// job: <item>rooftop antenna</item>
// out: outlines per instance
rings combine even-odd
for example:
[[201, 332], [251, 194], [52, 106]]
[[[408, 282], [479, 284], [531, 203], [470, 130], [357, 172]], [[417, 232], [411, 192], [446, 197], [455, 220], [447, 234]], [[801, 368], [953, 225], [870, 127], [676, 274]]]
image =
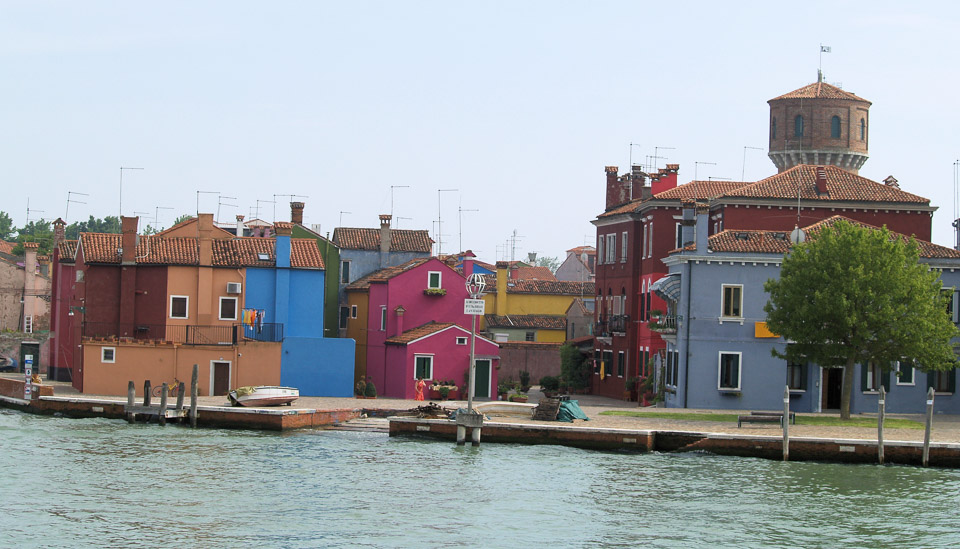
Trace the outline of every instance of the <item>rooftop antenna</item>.
[[399, 229], [399, 221], [402, 220], [412, 220], [413, 218], [397, 216], [397, 217], [393, 219], [396, 221], [396, 226], [395, 228]]
[[764, 149], [760, 147], [744, 146], [744, 151], [742, 165], [741, 182], [745, 181], [745, 164], [746, 154], [748, 149], [752, 150], [756, 150], [763, 151]]
[[699, 165], [707, 165], [716, 166], [716, 163], [712, 162], [699, 161], [695, 161], [695, 175], [693, 183], [694, 187], [694, 201], [698, 203], [699, 196], [697, 190], [698, 173], [698, 169]]
[[29, 224], [30, 220], [30, 216], [31, 212], [38, 213], [44, 213], [44, 210], [38, 210], [34, 209], [32, 210], [29, 205], [29, 196], [27, 199], [27, 203], [26, 218], [25, 225]]
[[953, 163], [953, 169], [954, 203], [953, 214], [954, 220], [951, 225], [955, 228], [955, 249], [960, 250], [960, 188], [957, 187], [960, 185], [960, 158]]
[[463, 209], [462, 205], [458, 207], [459, 221], [459, 253], [464, 251], [462, 244], [462, 212], [479, 212], [479, 209]]
[[168, 210], [172, 210], [174, 208], [170, 207], [156, 206], [155, 209], [155, 216], [154, 221], [155, 227], [159, 229], [159, 210], [162, 209]]
[[[213, 194], [220, 195], [219, 191], [202, 191], [198, 190], [196, 193], [196, 214], [199, 221], [199, 200], [201, 194]], [[199, 231], [199, 224], [198, 229]]]
[[256, 199], [256, 218], [259, 219], [260, 205], [260, 203], [271, 203], [275, 204], [275, 200], [262, 200], [258, 199], [257, 201]]
[[236, 197], [222, 196], [218, 196], [218, 205], [217, 209], [216, 218], [217, 223], [219, 223], [219, 218], [220, 208], [223, 204], [231, 207], [237, 207], [237, 204], [224, 203], [223, 200], [224, 199], [238, 200]]
[[390, 213], [392, 219], [394, 212], [394, 189], [399, 188], [411, 188], [407, 185], [390, 185], [391, 195], [391, 206]]
[[[70, 226], [68, 221], [69, 217], [69, 207], [70, 203], [86, 204], [86, 202], [75, 200], [72, 199], [72, 195], [75, 195], [87, 197], [90, 195], [84, 193], [72, 191], [68, 191], [68, 196], [64, 221], [65, 225]], [[79, 224], [77, 230], [79, 235]]]
[[669, 157], [658, 157], [658, 150], [675, 150], [675, 147], [659, 146], [655, 146], [655, 151], [652, 157], [653, 163], [653, 171], [657, 171], [657, 166], [658, 160], [662, 159], [665, 160]]
[[459, 192], [459, 189], [449, 188], [451, 189], [438, 189], [438, 214], [436, 234], [438, 238], [437, 241], [438, 242], [437, 253], [438, 257], [442, 252], [442, 237], [441, 206], [441, 200], [442, 192]]
[[124, 170], [144, 170], [144, 167], [126, 167], [120, 166], [120, 178], [119, 197], [119, 201], [120, 211], [119, 216], [122, 217], [122, 192], [123, 174]]
[[518, 230], [514, 229], [511, 236], [508, 240], [510, 247], [510, 261], [515, 261], [515, 257], [516, 245], [518, 241], [522, 240], [523, 236], [518, 234]]
[[342, 227], [342, 219], [344, 214], [352, 214], [352, 212], [346, 211], [340, 211], [339, 214], [339, 222], [338, 226]]

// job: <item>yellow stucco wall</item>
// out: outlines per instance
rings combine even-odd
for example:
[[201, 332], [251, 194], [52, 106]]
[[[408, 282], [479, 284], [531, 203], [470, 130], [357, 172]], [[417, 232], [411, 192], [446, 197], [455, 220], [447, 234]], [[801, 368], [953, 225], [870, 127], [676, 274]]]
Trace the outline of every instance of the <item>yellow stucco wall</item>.
[[[483, 296], [485, 303], [485, 314], [508, 315], [565, 315], [569, 307], [578, 296], [566, 296], [535, 294], [516, 294], [508, 293], [506, 300], [490, 294]], [[485, 320], [481, 317], [480, 329], [486, 329]], [[560, 338], [556, 341], [564, 341], [564, 331], [560, 330]]]
[[[198, 386], [200, 395], [210, 395], [212, 388], [212, 362], [226, 362], [230, 364], [230, 389], [250, 385], [280, 385], [281, 342], [270, 342], [243, 341], [237, 346], [225, 346], [221, 347], [154, 344], [85, 342], [83, 346], [84, 390], [85, 394], [126, 396], [128, 381], [133, 380], [138, 395], [142, 396], [144, 381], [149, 378], [154, 387], [166, 382], [172, 384], [176, 378], [189, 386], [193, 363], [199, 366]], [[115, 363], [101, 363], [102, 347], [111, 347], [115, 349]]]

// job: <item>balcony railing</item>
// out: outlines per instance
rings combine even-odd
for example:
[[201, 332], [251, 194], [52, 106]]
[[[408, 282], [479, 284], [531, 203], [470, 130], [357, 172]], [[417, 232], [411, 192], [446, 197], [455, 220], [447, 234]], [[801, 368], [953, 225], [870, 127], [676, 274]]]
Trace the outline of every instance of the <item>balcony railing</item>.
[[677, 331], [677, 316], [662, 316], [657, 318], [652, 318], [648, 324], [648, 328], [652, 331], [667, 334], [675, 334]]
[[239, 325], [159, 325], [101, 322], [83, 322], [81, 335], [85, 338], [95, 338], [111, 340], [157, 341], [189, 345], [208, 345], [231, 346], [237, 345], [239, 337], [261, 341], [276, 342], [283, 341], [283, 324], [264, 323], [254, 327]]
[[595, 335], [606, 337], [616, 333], [622, 334], [626, 332], [630, 322], [629, 315], [614, 315], [612, 316], [602, 316], [596, 324], [595, 331]]

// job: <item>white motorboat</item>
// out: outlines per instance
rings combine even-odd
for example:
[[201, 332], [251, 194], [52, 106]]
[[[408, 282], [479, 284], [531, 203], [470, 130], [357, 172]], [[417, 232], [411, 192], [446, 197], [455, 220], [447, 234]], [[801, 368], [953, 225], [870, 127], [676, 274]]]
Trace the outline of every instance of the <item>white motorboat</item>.
[[290, 405], [299, 398], [299, 392], [298, 388], [277, 386], [247, 386], [231, 390], [228, 394], [230, 401], [234, 406], [257, 407], [269, 406]]

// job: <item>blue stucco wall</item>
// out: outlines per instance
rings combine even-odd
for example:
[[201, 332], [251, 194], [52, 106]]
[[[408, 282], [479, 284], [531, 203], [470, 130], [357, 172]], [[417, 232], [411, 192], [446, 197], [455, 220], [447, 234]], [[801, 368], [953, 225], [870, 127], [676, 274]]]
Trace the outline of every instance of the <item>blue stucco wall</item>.
[[[678, 380], [673, 393], [666, 394], [666, 406], [711, 409], [756, 410], [780, 410], [786, 381], [786, 361], [772, 356], [771, 349], [783, 350], [785, 343], [782, 338], [755, 338], [755, 323], [766, 319], [763, 307], [769, 297], [763, 290], [764, 281], [780, 276], [776, 256], [758, 256], [751, 261], [718, 262], [722, 255], [711, 256], [712, 262], [700, 261], [672, 265], [669, 272], [683, 275], [678, 313], [683, 316], [675, 343], [668, 344], [668, 351], [679, 350]], [[927, 374], [917, 369], [913, 385], [898, 385], [896, 376], [891, 373], [886, 406], [887, 413], [924, 413], [926, 404]], [[804, 391], [791, 391], [791, 409], [798, 412], [817, 412], [827, 403], [822, 402], [821, 368], [815, 364], [807, 364]], [[740, 393], [724, 393], [718, 388], [720, 351], [741, 353]], [[726, 284], [743, 284], [743, 322], [720, 321], [722, 288]], [[862, 366], [855, 367], [851, 406], [851, 413], [876, 413], [879, 394], [872, 391], [864, 391], [861, 384]], [[960, 413], [960, 398], [955, 386], [952, 393], [938, 394], [934, 400], [937, 413]], [[945, 287], [960, 288], [960, 271], [952, 272], [948, 269], [941, 274]], [[686, 299], [691, 299], [689, 313]], [[689, 326], [689, 349], [687, 334]]]
[[293, 337], [322, 337], [324, 333], [324, 303], [325, 273], [321, 271], [290, 270], [290, 297], [288, 305], [288, 314], [290, 329], [287, 333]]
[[284, 322], [277, 319], [276, 308], [274, 302], [276, 294], [276, 278], [274, 269], [254, 268], [246, 268], [246, 287], [244, 291], [244, 307], [265, 310], [264, 323]]
[[345, 288], [347, 284], [383, 268], [387, 267], [396, 266], [416, 258], [430, 257], [430, 253], [420, 252], [390, 252], [385, 255], [381, 263], [381, 251], [340, 249], [340, 261], [350, 261], [350, 274], [348, 283], [341, 283], [338, 297], [341, 304], [346, 303]]
[[355, 340], [343, 338], [317, 338], [285, 337], [282, 347], [281, 370], [281, 385], [298, 387], [302, 396], [352, 397], [353, 393]]

